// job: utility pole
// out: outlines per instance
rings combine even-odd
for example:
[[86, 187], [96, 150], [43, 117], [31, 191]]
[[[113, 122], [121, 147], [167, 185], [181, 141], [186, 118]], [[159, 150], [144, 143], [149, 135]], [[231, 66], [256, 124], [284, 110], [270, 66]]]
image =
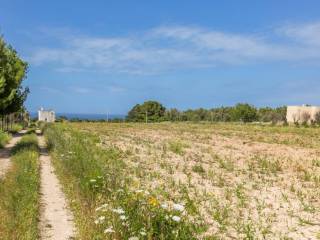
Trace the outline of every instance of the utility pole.
[[146, 123], [148, 123], [148, 112], [146, 110]]

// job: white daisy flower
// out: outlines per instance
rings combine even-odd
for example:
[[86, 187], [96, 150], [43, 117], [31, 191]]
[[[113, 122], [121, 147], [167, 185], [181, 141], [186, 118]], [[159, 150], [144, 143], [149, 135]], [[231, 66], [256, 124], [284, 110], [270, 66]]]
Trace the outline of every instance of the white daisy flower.
[[173, 209], [178, 211], [183, 212], [185, 209], [185, 207], [181, 204], [173, 204]]
[[162, 205], [161, 203], [161, 207], [164, 209], [168, 209], [168, 204], [167, 203], [163, 203]]
[[121, 208], [115, 208], [117, 209], [112, 209], [113, 212], [120, 214], [120, 215], [125, 213], [125, 211]]
[[176, 222], [180, 222], [181, 220], [182, 219], [178, 216], [174, 216], [173, 215], [172, 220]]
[[104, 230], [104, 233], [111, 233], [116, 232], [112, 229], [114, 228], [112, 226]]
[[139, 240], [139, 238], [135, 236], [131, 237], [127, 240]]

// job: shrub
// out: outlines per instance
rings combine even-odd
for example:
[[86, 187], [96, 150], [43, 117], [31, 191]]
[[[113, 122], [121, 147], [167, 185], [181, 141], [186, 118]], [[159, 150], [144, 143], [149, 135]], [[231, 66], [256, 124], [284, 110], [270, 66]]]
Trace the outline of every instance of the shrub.
[[252, 122], [258, 119], [258, 116], [257, 111], [255, 107], [248, 104], [244, 104], [240, 103], [233, 108], [232, 113], [232, 120], [235, 121], [248, 122]]
[[4, 132], [1, 132], [0, 130], [0, 148], [3, 148], [9, 141], [11, 137], [10, 136], [10, 135]]
[[23, 126], [19, 124], [13, 124], [10, 131], [12, 133], [17, 133], [23, 129]]

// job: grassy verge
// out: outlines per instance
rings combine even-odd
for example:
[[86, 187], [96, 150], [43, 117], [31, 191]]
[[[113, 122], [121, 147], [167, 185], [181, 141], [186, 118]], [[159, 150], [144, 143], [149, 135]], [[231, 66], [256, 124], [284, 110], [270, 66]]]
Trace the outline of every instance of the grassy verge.
[[20, 124], [13, 124], [11, 127], [10, 132], [12, 133], [16, 133], [20, 132], [23, 128], [24, 127]]
[[4, 132], [0, 131], [0, 148], [3, 148], [9, 141], [11, 137], [9, 134]]
[[18, 144], [12, 149], [12, 156], [13, 166], [7, 173], [4, 179], [0, 180], [0, 217], [1, 221], [0, 228], [0, 239], [14, 239], [29, 240], [38, 239], [38, 217], [39, 179], [38, 145], [36, 135], [25, 135]]
[[129, 176], [129, 167], [124, 160], [123, 152], [115, 148], [102, 149], [99, 145], [99, 138], [89, 133], [81, 132], [64, 125], [56, 125], [45, 128], [45, 133], [56, 170], [70, 200], [75, 216], [79, 234], [79, 239], [129, 239], [133, 240], [142, 239], [196, 239], [198, 234], [202, 230], [200, 224], [194, 222], [194, 217], [189, 214], [187, 206], [178, 203], [173, 200], [169, 203], [162, 201], [159, 195], [146, 189], [141, 189], [135, 179]]

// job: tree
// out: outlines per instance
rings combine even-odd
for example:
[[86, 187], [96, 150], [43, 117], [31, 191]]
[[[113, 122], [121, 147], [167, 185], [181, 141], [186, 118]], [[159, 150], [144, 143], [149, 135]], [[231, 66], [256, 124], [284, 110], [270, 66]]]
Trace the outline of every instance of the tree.
[[282, 107], [278, 107], [274, 109], [274, 110], [277, 115], [277, 120], [280, 121], [284, 121], [285, 123], [286, 119], [287, 111], [287, 106], [280, 106]]
[[271, 122], [273, 118], [274, 110], [272, 108], [268, 107], [263, 107], [265, 108], [260, 108], [258, 111], [259, 120], [263, 122]]
[[165, 112], [165, 119], [169, 121], [179, 121], [180, 115], [181, 114], [178, 109], [174, 108], [170, 109]]
[[162, 104], [156, 101], [147, 101], [142, 104], [137, 104], [129, 111], [127, 116], [127, 120], [131, 121], [140, 122], [148, 121], [149, 122], [155, 122], [162, 121], [166, 118], [164, 118], [166, 109], [165, 108]]
[[209, 120], [211, 121], [218, 122], [226, 122], [231, 121], [231, 112], [233, 108], [231, 107], [225, 107], [221, 106], [223, 107], [215, 108], [211, 109], [210, 112]]
[[4, 114], [8, 114], [16, 112], [20, 112], [24, 110], [23, 105], [26, 99], [29, 92], [29, 88], [28, 87], [24, 88], [21, 87], [15, 91], [14, 96], [12, 100], [6, 107], [4, 110]]
[[6, 115], [19, 111], [23, 109], [23, 104], [26, 99], [29, 89], [22, 87], [22, 80], [26, 77], [27, 67], [27, 63], [20, 59], [17, 53], [11, 46], [6, 44], [3, 38], [0, 35], [0, 114], [2, 117], [2, 129], [4, 126], [4, 120]]
[[140, 104], [136, 104], [128, 113], [127, 117], [126, 117], [128, 121], [142, 121], [143, 119], [143, 113], [142, 113]]
[[250, 122], [254, 121], [258, 119], [257, 109], [253, 106], [245, 103], [238, 103], [233, 109], [231, 113], [232, 119], [234, 121]]
[[260, 108], [258, 111], [258, 115], [259, 121], [266, 122], [270, 122], [275, 123], [281, 121], [286, 121], [286, 111], [287, 107], [285, 106], [281, 107], [273, 108], [268, 107]]

